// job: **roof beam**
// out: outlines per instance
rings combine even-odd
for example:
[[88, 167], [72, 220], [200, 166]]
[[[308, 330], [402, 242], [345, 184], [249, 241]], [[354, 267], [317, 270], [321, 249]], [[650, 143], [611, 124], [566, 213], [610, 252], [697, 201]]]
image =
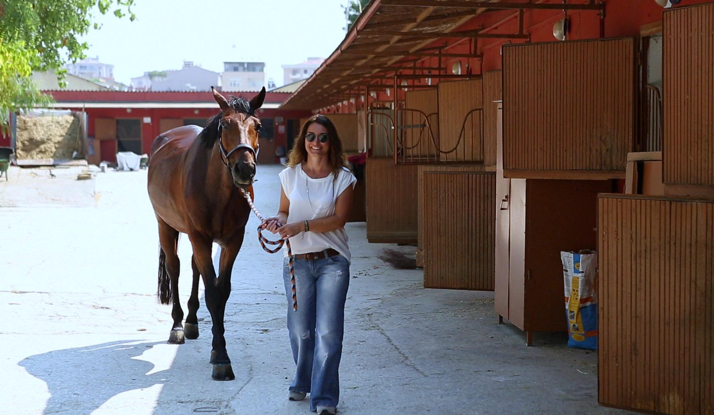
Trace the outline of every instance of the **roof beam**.
[[509, 9], [529, 9], [552, 10], [601, 10], [605, 7], [603, 3], [597, 4], [591, 0], [586, 4], [547, 4], [525, 3], [509, 3], [503, 2], [495, 3], [491, 3], [484, 1], [446, 0], [382, 0], [381, 6], [394, 6], [427, 7], [453, 8], [474, 9], [481, 8], [502, 10]]
[[358, 52], [347, 49], [341, 53], [348, 55], [361, 55], [365, 56], [372, 55], [382, 57], [407, 56], [412, 57], [438, 57], [440, 56], [446, 58], [482, 58], [482, 55], [477, 55], [461, 53], [444, 53], [412, 52], [407, 51], [401, 52]]
[[454, 38], [466, 38], [499, 39], [528, 39], [531, 37], [526, 34], [509, 34], [487, 33], [480, 33], [476, 31], [446, 32], [433, 32], [429, 33], [411, 32], [404, 33], [388, 31], [362, 31], [361, 34], [368, 36], [401, 36], [406, 38], [423, 39]]
[[339, 69], [343, 69], [347, 70], [352, 69], [359, 69], [378, 70], [391, 71], [410, 70], [408, 71], [429, 70], [442, 70], [446, 68], [434, 67], [396, 66], [374, 65], [366, 65], [364, 66], [355, 67], [353, 66], [336, 66], [333, 68]]

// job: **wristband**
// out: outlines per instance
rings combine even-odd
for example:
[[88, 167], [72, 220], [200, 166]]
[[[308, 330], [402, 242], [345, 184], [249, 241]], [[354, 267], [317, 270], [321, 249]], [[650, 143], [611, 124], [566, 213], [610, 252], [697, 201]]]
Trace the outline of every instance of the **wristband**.
[[308, 220], [304, 220], [304, 224], [305, 230], [303, 231], [308, 232], [309, 232], [309, 227]]

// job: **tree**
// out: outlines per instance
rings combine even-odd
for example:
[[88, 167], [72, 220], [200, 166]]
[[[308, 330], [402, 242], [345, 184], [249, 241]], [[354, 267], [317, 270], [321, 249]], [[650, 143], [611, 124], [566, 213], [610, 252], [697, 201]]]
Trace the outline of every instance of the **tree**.
[[92, 21], [94, 8], [103, 14], [110, 12], [120, 18], [127, 16], [133, 21], [135, 16], [130, 9], [135, 0], [0, 0], [0, 127], [6, 129], [8, 125], [8, 115], [18, 111], [46, 105], [51, 101], [51, 97], [43, 95], [32, 81], [31, 76], [33, 71], [55, 70], [62, 86], [66, 72], [64, 65], [84, 58], [84, 53], [88, 48], [87, 42], [79, 42], [79, 37], [87, 33], [91, 27], [100, 28]]
[[370, 0], [349, 0], [349, 5], [344, 8], [347, 21], [347, 25], [346, 30], [349, 31], [352, 26], [355, 22], [361, 13], [367, 6]]

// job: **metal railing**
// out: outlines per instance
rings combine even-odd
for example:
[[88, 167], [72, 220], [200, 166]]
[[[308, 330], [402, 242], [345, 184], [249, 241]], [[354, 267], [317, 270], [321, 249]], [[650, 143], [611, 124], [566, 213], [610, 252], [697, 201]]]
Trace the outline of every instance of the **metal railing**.
[[483, 109], [473, 109], [464, 116], [459, 133], [454, 142], [450, 137], [440, 137], [439, 115], [437, 113], [427, 114], [419, 110], [411, 109], [398, 109], [397, 114], [398, 122], [394, 138], [395, 145], [398, 150], [395, 159], [395, 163], [441, 163], [464, 162], [479, 162], [483, 160], [483, 134], [484, 130]]

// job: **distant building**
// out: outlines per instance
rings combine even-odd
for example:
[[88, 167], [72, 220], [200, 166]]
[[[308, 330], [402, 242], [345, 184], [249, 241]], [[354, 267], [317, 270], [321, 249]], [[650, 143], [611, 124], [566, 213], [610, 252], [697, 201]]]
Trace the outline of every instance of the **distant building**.
[[103, 91], [108, 90], [108, 87], [97, 82], [93, 81], [71, 74], [66, 74], [64, 78], [65, 87], [60, 87], [57, 75], [54, 71], [47, 71], [45, 72], [33, 72], [32, 79], [38, 89], [45, 91], [56, 91], [60, 90], [75, 91]]
[[282, 65], [284, 73], [284, 85], [292, 84], [292, 83], [309, 78], [324, 61], [324, 58], [310, 57], [307, 60], [301, 63], [289, 65]]
[[98, 56], [93, 58], [87, 58], [76, 63], [72, 64], [68, 64], [65, 66], [69, 74], [92, 80], [93, 79], [103, 79], [113, 81], [113, 71], [114, 65], [106, 64], [100, 62]]
[[303, 79], [293, 83], [284, 85], [280, 87], [269, 90], [268, 92], [281, 93], [289, 93], [291, 94], [297, 91], [297, 90], [307, 81]]
[[226, 61], [224, 64], [224, 71], [221, 75], [222, 87], [222, 91], [258, 91], [265, 86], [265, 62], [252, 62]]
[[131, 78], [131, 86], [133, 90], [144, 91], [209, 91], [212, 86], [216, 87], [220, 86], [220, 75], [216, 72], [204, 69], [196, 65], [191, 61], [184, 61], [183, 67], [179, 70], [156, 71], [146, 72], [142, 76]]

